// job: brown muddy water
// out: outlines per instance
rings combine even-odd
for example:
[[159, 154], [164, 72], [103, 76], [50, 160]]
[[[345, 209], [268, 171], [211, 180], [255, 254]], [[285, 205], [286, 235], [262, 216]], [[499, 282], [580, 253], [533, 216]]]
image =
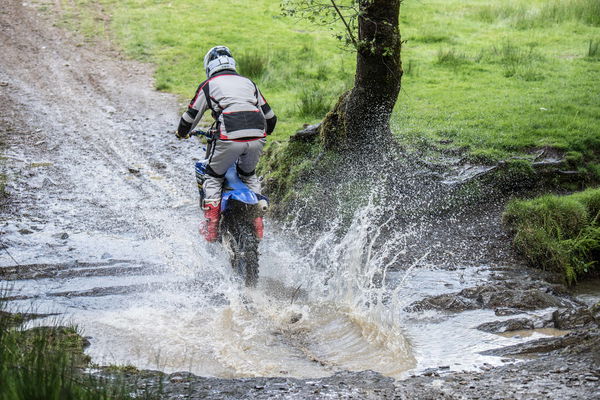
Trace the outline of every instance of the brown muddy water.
[[[94, 363], [127, 365], [170, 372], [185, 370], [201, 376], [227, 377], [288, 376], [307, 378], [327, 376], [341, 370], [373, 370], [398, 379], [410, 371], [442, 366], [457, 370], [475, 369], [484, 363], [501, 364], [500, 358], [480, 355], [482, 351], [527, 340], [525, 335], [495, 335], [473, 329], [481, 323], [498, 319], [490, 309], [451, 314], [431, 311], [416, 313], [403, 312], [403, 307], [424, 296], [451, 292], [486, 282], [489, 274], [488, 267], [442, 270], [430, 265], [415, 265], [407, 271], [387, 271], [382, 285], [372, 285], [373, 276], [384, 269], [382, 254], [369, 254], [368, 228], [362, 219], [370, 210], [357, 213], [356, 222], [340, 242], [323, 236], [307, 254], [298, 254], [291, 233], [270, 225], [268, 238], [261, 245], [261, 280], [257, 289], [246, 289], [239, 284], [227, 263], [227, 257], [218, 245], [206, 245], [197, 237], [195, 221], [191, 216], [186, 224], [178, 225], [179, 237], [189, 237], [180, 247], [161, 240], [134, 240], [122, 237], [73, 233], [66, 239], [46, 229], [26, 235], [28, 241], [42, 243], [55, 237], [73, 247], [68, 262], [61, 263], [34, 250], [11, 252], [22, 264], [20, 276], [32, 279], [11, 279], [8, 293], [10, 310], [60, 314], [31, 324], [43, 324], [57, 319], [76, 325], [92, 342], [87, 351]], [[5, 269], [14, 263], [4, 255], [0, 260]], [[532, 338], [554, 333], [537, 331]], [[133, 253], [137, 256], [135, 261], [127, 260]], [[192, 205], [182, 211], [192, 213]]]

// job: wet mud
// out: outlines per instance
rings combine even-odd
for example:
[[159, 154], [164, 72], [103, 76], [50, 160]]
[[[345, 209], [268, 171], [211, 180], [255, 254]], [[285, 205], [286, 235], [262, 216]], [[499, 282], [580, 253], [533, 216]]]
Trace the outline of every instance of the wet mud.
[[[512, 252], [493, 212], [477, 223], [448, 224], [448, 229], [464, 232], [460, 239], [465, 253], [483, 238], [491, 244], [466, 263], [461, 254], [441, 251], [454, 241], [438, 243], [437, 264], [418, 264], [381, 271], [392, 256], [374, 257], [368, 247], [356, 247], [373, 233], [360, 222], [369, 216], [358, 214], [343, 240], [332, 245], [325, 234], [304, 255], [295, 245], [291, 230], [268, 220], [268, 235], [261, 247], [261, 282], [255, 291], [237, 287], [222, 250], [200, 242], [197, 232], [198, 209], [192, 163], [201, 155], [197, 145], [176, 140], [172, 133], [182, 104], [174, 96], [154, 91], [150, 67], [126, 59], [107, 44], [90, 45], [78, 36], [52, 27], [52, 14], [43, 14], [39, 5], [55, 7], [58, 2], [4, 0], [0, 12], [0, 129], [4, 141], [2, 170], [7, 176], [7, 197], [1, 210], [0, 277], [7, 289], [1, 294], [12, 312], [20, 312], [32, 327], [47, 322], [49, 318], [33, 319], [34, 314], [60, 314], [78, 325], [90, 339], [87, 353], [97, 365], [133, 365], [141, 369], [128, 375], [132, 386], [160, 389], [162, 398], [421, 398], [425, 399], [498, 398], [600, 398], [596, 296], [594, 289], [578, 297], [542, 273], [527, 271]], [[559, 329], [556, 339], [546, 328]], [[94, 373], [107, 374], [101, 367]], [[531, 332], [527, 338], [519, 330]]]

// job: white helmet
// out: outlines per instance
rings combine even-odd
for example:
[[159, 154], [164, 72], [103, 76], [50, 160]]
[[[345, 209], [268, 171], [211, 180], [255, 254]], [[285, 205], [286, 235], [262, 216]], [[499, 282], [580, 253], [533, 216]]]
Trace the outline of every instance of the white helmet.
[[204, 68], [206, 72], [207, 78], [209, 78], [217, 72], [224, 70], [236, 70], [236, 62], [232, 56], [230, 51], [227, 47], [223, 46], [217, 46], [210, 49], [206, 54], [204, 58]]

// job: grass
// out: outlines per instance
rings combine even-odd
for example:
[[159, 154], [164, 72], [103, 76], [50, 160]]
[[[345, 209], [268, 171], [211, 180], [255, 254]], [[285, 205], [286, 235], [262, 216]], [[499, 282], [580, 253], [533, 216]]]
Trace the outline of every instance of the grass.
[[41, 327], [25, 330], [17, 326], [21, 321], [10, 314], [2, 311], [0, 315], [0, 400], [106, 400], [131, 399], [125, 389], [107, 381], [82, 373], [80, 369], [88, 365], [89, 359], [83, 353], [84, 341], [74, 328], [60, 327]]
[[[59, 320], [48, 326], [40, 326], [27, 329], [22, 325], [27, 321], [40, 316], [32, 314], [15, 314], [6, 311], [6, 302], [0, 299], [0, 400], [127, 400], [135, 398], [148, 400], [160, 398], [161, 385], [155, 388], [136, 388], [137, 380], [125, 382], [123, 375], [139, 372], [132, 367], [110, 366], [104, 369], [106, 373], [102, 376], [87, 373], [83, 369], [95, 367], [90, 363], [90, 358], [83, 352], [86, 342], [75, 327], [59, 325]], [[0, 298], [6, 294], [6, 287], [0, 290]]]
[[[526, 29], [513, 22], [516, 15], [549, 15], [536, 11], [553, 2], [543, 1], [521, 1], [503, 2], [481, 1], [432, 1], [425, 2], [404, 2], [401, 11], [404, 38], [408, 41], [403, 50], [403, 63], [419, 62], [419, 76], [405, 75], [403, 90], [393, 117], [393, 127], [398, 136], [409, 143], [424, 139], [430, 142], [451, 141], [453, 146], [467, 148], [471, 154], [493, 154], [495, 158], [505, 158], [509, 155], [547, 146], [561, 150], [581, 152], [587, 163], [596, 162], [600, 156], [596, 142], [600, 134], [600, 92], [593, 88], [600, 79], [600, 65], [589, 58], [590, 37], [596, 37], [600, 32], [600, 28], [575, 17], [582, 14], [573, 12], [566, 18], [547, 20], [542, 24], [532, 24]], [[450, 37], [442, 42], [434, 43], [420, 40], [424, 32], [435, 32], [435, 25], [446, 27], [443, 32]]]
[[557, 196], [547, 195], [531, 200], [523, 201], [517, 200], [509, 203], [503, 216], [503, 222], [515, 233], [514, 245], [528, 260], [532, 266], [564, 273], [566, 281], [572, 284], [582, 277], [599, 270], [598, 263], [600, 256], [600, 189], [590, 189], [568, 196]]
[[600, 39], [594, 40], [595, 39], [590, 39], [589, 41], [589, 45], [587, 55], [588, 58], [593, 59], [600, 59]]
[[[430, 0], [424, 1], [403, 1], [400, 14], [403, 39], [403, 62], [406, 72], [401, 93], [392, 120], [392, 130], [404, 144], [450, 142], [449, 147], [465, 148], [472, 154], [492, 153], [496, 156], [505, 157], [545, 146], [582, 153], [586, 163], [597, 163], [600, 156], [600, 105], [598, 47], [600, 32], [599, 0], [514, 0], [506, 2], [487, 0]], [[183, 100], [191, 97], [204, 75], [201, 64], [204, 52], [215, 44], [227, 44], [238, 59], [241, 71], [254, 78], [280, 118], [274, 139], [285, 139], [304, 123], [314, 123], [322, 118], [331, 102], [352, 85], [355, 63], [354, 53], [341, 48], [329, 28], [281, 16], [278, 0], [235, 0], [229, 1], [205, 0], [200, 3], [190, 0], [157, 1], [153, 0], [62, 0], [65, 23], [91, 38], [101, 37], [113, 40], [132, 57], [156, 63], [156, 88], [180, 94]], [[320, 95], [311, 96], [309, 88], [318, 88]], [[202, 23], [208, 19], [218, 22], [219, 29], [212, 23]]]
[[267, 70], [270, 60], [267, 54], [255, 51], [251, 52], [242, 53], [236, 56], [236, 60], [239, 72], [253, 80], [258, 80], [262, 78]]
[[518, 29], [528, 29], [536, 27], [558, 24], [571, 21], [584, 23], [596, 27], [600, 26], [600, 3], [596, 0], [552, 0], [548, 1], [535, 1], [528, 4], [521, 1], [504, 2], [500, 2], [484, 6], [478, 12], [478, 17], [487, 22], [508, 21], [510, 25]]
[[454, 66], [458, 66], [469, 62], [469, 59], [467, 55], [463, 53], [459, 53], [454, 49], [439, 49], [437, 56], [437, 64], [444, 64]]
[[294, 200], [293, 197], [300, 195], [296, 189], [296, 183], [303, 178], [303, 175], [310, 171], [311, 166], [311, 162], [321, 150], [318, 146], [314, 146], [309, 143], [299, 142], [293, 142], [283, 143], [275, 142], [266, 149], [265, 157], [261, 157], [259, 164], [259, 168], [268, 172], [265, 179], [271, 201], [272, 212], [279, 215], [285, 208], [283, 204]]
[[303, 89], [300, 95], [298, 106], [298, 115], [303, 118], [312, 119], [318, 118], [323, 116], [330, 110], [332, 103], [327, 92], [316, 86]]
[[[318, 83], [326, 97], [331, 98], [351, 86], [355, 62], [350, 52], [340, 51], [338, 42], [332, 38], [328, 27], [316, 27], [308, 23], [281, 16], [278, 0], [235, 0], [229, 1], [207, 0], [200, 3], [190, 0], [174, 0], [167, 2], [148, 0], [62, 0], [62, 24], [78, 31], [91, 42], [99, 37], [109, 39], [134, 58], [157, 64], [155, 77], [157, 89], [180, 94], [183, 104], [192, 97], [198, 84], [206, 78], [201, 64], [205, 53], [212, 45], [227, 44], [237, 61], [241, 72], [254, 79], [279, 118], [274, 138], [286, 138], [305, 122], [318, 122], [326, 113], [302, 115], [298, 105], [303, 101], [303, 90]], [[99, 21], [94, 26], [87, 23], [94, 20]]]

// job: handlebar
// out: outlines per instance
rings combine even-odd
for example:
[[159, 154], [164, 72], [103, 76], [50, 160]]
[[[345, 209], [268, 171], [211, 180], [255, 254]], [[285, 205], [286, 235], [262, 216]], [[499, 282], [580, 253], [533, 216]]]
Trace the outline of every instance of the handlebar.
[[201, 137], [203, 136], [210, 140], [211, 139], [213, 138], [212, 134], [210, 132], [206, 131], [199, 130], [195, 130], [190, 132], [190, 136], [194, 136]]

